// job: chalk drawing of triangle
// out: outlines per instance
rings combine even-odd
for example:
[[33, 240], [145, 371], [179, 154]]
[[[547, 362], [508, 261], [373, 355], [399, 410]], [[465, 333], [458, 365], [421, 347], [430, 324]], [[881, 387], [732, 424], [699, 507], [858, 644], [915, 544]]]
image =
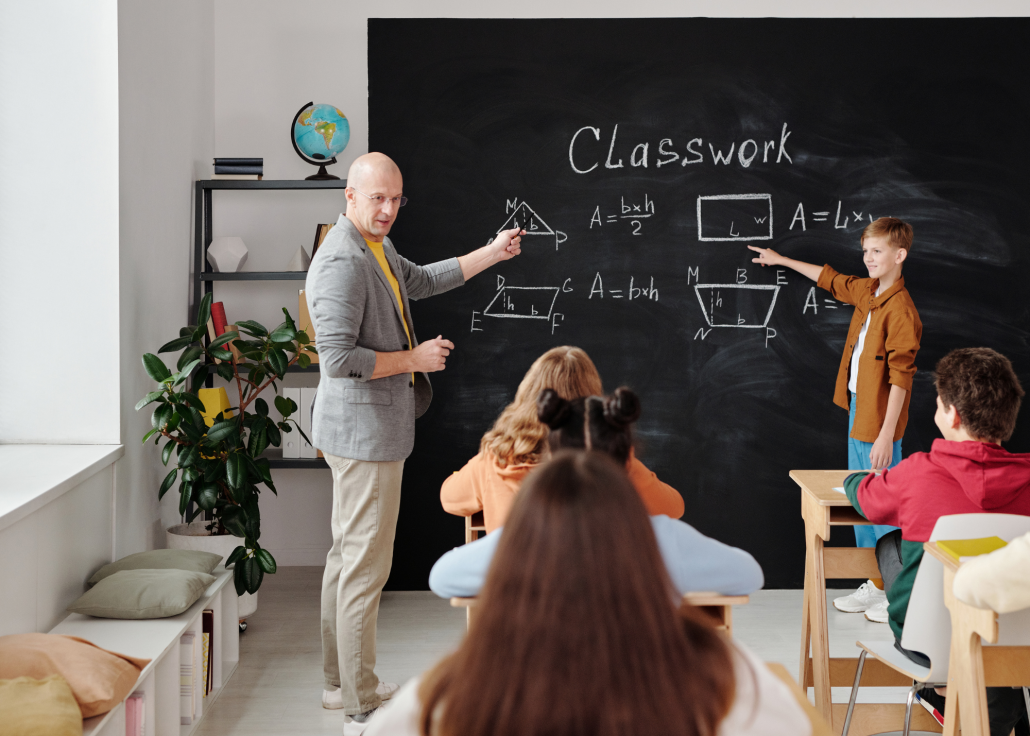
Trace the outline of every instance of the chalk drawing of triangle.
[[525, 230], [527, 235], [555, 235], [554, 231], [543, 221], [535, 211], [523, 201], [514, 211], [505, 223], [497, 232], [500, 233], [502, 230], [511, 229], [517, 226]]

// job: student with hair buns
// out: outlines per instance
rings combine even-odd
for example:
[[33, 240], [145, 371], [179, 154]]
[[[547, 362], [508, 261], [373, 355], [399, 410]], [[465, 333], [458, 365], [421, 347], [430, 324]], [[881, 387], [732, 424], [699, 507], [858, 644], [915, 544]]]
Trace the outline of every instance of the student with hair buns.
[[[482, 540], [491, 544], [501, 540], [479, 603], [477, 619], [458, 649], [421, 677], [408, 681], [365, 731], [366, 736], [519, 736], [537, 734], [689, 736], [810, 736], [812, 725], [789, 690], [747, 649], [721, 635], [688, 606], [680, 614], [662, 560], [645, 508], [619, 463], [602, 452], [562, 451], [529, 476], [515, 502], [502, 539], [498, 531]], [[573, 434], [576, 420], [594, 425], [603, 413], [624, 417], [625, 395], [606, 401], [593, 396], [571, 411], [551, 392], [549, 409], [574, 416], [558, 431]], [[591, 432], [584, 438], [592, 445], [601, 438]], [[610, 433], [624, 435], [625, 421]]]
[[[526, 475], [548, 455], [548, 427], [538, 418], [536, 401], [542, 390], [551, 388], [561, 399], [569, 400], [603, 393], [601, 378], [587, 353], [578, 347], [560, 346], [548, 350], [533, 363], [518, 387], [514, 401], [503, 410], [493, 426], [482, 438], [479, 452], [459, 471], [450, 476], [441, 487], [441, 501], [445, 511], [458, 516], [469, 516], [483, 510], [487, 533], [503, 525], [519, 487]], [[650, 515], [660, 514], [679, 519], [684, 513], [684, 501], [675, 489], [663, 482], [637, 459], [631, 447], [627, 467], [630, 479], [640, 495]]]
[[[651, 525], [674, 588], [680, 595], [692, 591], [710, 591], [726, 594], [749, 594], [762, 587], [764, 580], [761, 568], [750, 554], [705, 536], [688, 524], [661, 514], [650, 514]], [[564, 449], [583, 449], [607, 455], [625, 470], [632, 455], [632, 425], [640, 416], [640, 401], [632, 390], [622, 387], [606, 398], [594, 396], [567, 401], [549, 388], [541, 392], [538, 401], [538, 419], [550, 429], [548, 442], [552, 453]], [[503, 532], [499, 529], [483, 538], [457, 548], [443, 555], [432, 568], [429, 581], [431, 590], [443, 597], [462, 597], [478, 595]]]

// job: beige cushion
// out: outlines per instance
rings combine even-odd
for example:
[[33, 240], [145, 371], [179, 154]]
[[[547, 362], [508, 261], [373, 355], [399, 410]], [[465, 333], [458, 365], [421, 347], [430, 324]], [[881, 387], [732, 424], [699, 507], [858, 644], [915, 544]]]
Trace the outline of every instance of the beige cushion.
[[61, 675], [70, 687], [81, 712], [80, 718], [86, 718], [107, 712], [125, 698], [134, 688], [142, 669], [150, 660], [130, 657], [104, 650], [83, 639], [63, 635], [31, 633], [0, 637], [0, 680], [26, 677], [41, 680], [57, 675]]
[[211, 574], [223, 557], [214, 553], [196, 550], [158, 549], [129, 555], [115, 562], [105, 565], [89, 579], [88, 585], [93, 586], [101, 580], [119, 571], [137, 569], [178, 569]]
[[0, 721], [3, 725], [1, 731], [7, 736], [82, 736], [83, 730], [81, 712], [68, 684], [59, 674], [42, 679], [23, 677], [7, 680], [0, 680]]
[[142, 569], [119, 571], [102, 580], [68, 607], [69, 611], [103, 618], [126, 619], [150, 619], [174, 616], [187, 610], [204, 592], [207, 587], [215, 581], [215, 577], [205, 573], [171, 569], [158, 570]]

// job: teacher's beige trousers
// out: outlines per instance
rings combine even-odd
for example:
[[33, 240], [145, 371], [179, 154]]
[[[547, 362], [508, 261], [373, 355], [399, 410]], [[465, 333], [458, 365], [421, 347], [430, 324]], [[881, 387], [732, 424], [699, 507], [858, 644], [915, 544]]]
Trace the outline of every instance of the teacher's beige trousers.
[[341, 688], [345, 715], [352, 715], [366, 712], [379, 706], [382, 701], [376, 690], [379, 680], [375, 674], [377, 617], [382, 590], [391, 570], [394, 541], [400, 503], [402, 473], [404, 461], [384, 462], [361, 461], [324, 454], [333, 474], [333, 503], [331, 520], [333, 544], [327, 558], [323, 580], [321, 604], [321, 626], [325, 682], [327, 687], [337, 686]]

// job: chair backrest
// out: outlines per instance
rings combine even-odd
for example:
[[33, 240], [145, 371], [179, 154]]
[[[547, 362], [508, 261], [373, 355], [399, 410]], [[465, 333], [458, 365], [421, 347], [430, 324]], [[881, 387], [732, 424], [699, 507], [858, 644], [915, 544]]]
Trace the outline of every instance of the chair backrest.
[[[930, 681], [942, 682], [947, 680], [951, 632], [950, 614], [943, 601], [943, 567], [939, 561], [928, 555], [924, 555], [913, 586], [901, 643], [907, 649], [924, 653], [931, 660]], [[942, 516], [937, 520], [929, 541], [997, 536], [1007, 541], [1030, 531], [1030, 517], [1018, 515], [980, 513]]]

